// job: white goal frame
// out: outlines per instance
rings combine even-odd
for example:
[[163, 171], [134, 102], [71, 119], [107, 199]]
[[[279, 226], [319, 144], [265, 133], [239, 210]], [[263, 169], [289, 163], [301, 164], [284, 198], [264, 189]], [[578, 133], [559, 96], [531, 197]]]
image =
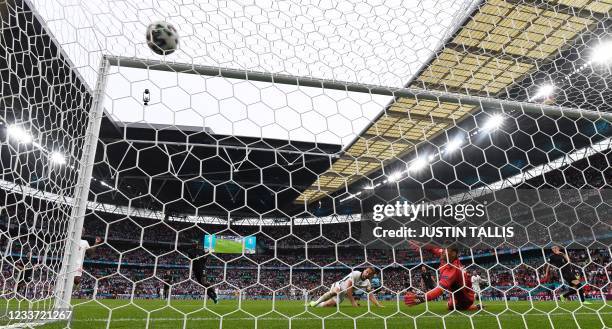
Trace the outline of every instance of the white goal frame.
[[[244, 80], [320, 88], [398, 97], [408, 97], [439, 102], [450, 102], [474, 106], [484, 112], [499, 113], [514, 113], [537, 114], [555, 117], [584, 118], [592, 120], [602, 119], [612, 123], [612, 113], [601, 112], [576, 108], [556, 106], [467, 95], [449, 92], [436, 91], [414, 88], [400, 88], [384, 86], [279, 74], [173, 62], [105, 55], [101, 60], [98, 71], [98, 76], [93, 94], [93, 98], [79, 171], [72, 211], [69, 221], [66, 244], [66, 252], [64, 252], [61, 270], [58, 277], [55, 292], [54, 310], [62, 310], [71, 309], [71, 298], [74, 286], [73, 281], [78, 247], [82, 232], [84, 220], [88, 207], [88, 198], [101, 122], [104, 112], [104, 99], [108, 75], [111, 66], [116, 66], [213, 76]], [[330, 156], [341, 156], [342, 150]], [[386, 112], [381, 110], [380, 116]], [[243, 149], [250, 149], [246, 145]]]
[[78, 175], [73, 202], [73, 206], [69, 220], [67, 236], [65, 243], [66, 249], [63, 256], [62, 264], [55, 289], [55, 296], [54, 311], [60, 311], [71, 309], [71, 299], [74, 283], [74, 274], [78, 270], [75, 266], [78, 257], [77, 253], [82, 232], [84, 220], [87, 210], [87, 205], [93, 169], [104, 105], [103, 100], [108, 75], [107, 73], [110, 66], [108, 59], [103, 55], [99, 68], [98, 77], [94, 91], [92, 103], [88, 118], [88, 125], [84, 141], [83, 151], [78, 171]]

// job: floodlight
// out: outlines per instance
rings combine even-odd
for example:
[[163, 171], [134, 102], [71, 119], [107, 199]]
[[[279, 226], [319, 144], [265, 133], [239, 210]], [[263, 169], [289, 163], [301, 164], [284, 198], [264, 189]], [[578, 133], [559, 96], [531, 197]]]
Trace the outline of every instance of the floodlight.
[[446, 144], [445, 153], [451, 153], [457, 150], [463, 145], [464, 141], [462, 138], [457, 137], [451, 140]]
[[66, 164], [66, 159], [64, 155], [59, 152], [52, 152], [49, 157], [51, 162], [55, 164], [62, 165]]
[[612, 64], [612, 40], [602, 42], [595, 47], [591, 55], [591, 62], [599, 64]]
[[544, 84], [539, 87], [536, 92], [534, 96], [530, 99], [531, 101], [541, 99], [546, 99], [552, 96], [554, 93], [556, 87], [552, 84]]
[[9, 138], [10, 139], [15, 141], [19, 143], [28, 144], [30, 144], [33, 140], [33, 139], [32, 135], [27, 132], [26, 130], [19, 126], [15, 125], [10, 125], [7, 129], [7, 134]]
[[410, 164], [409, 171], [413, 172], [418, 171], [426, 167], [428, 163], [425, 159], [424, 157], [422, 158], [418, 158], [416, 159]]
[[505, 119], [503, 115], [498, 113], [491, 116], [489, 118], [484, 124], [482, 128], [485, 131], [490, 132], [498, 129], [502, 126]]
[[402, 176], [402, 174], [401, 172], [397, 172], [389, 175], [387, 181], [390, 182], [395, 182], [399, 180]]

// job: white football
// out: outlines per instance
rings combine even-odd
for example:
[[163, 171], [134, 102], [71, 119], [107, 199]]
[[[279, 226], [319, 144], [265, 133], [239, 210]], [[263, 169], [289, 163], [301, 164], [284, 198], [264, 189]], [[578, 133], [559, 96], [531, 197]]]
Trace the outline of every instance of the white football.
[[159, 55], [168, 55], [174, 52], [178, 47], [179, 38], [177, 29], [173, 25], [163, 21], [152, 22], [148, 27], [146, 35], [147, 37], [147, 45], [152, 51]]

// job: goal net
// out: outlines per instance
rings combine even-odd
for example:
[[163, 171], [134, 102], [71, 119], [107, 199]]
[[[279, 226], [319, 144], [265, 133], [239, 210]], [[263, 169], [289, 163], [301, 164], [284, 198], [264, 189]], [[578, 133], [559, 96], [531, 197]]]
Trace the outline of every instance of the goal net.
[[[0, 103], [0, 244], [2, 255], [0, 282], [0, 325], [87, 328], [133, 327], [152, 328], [505, 328], [602, 328], [610, 326], [611, 225], [610, 185], [612, 40], [609, 0], [562, 1], [502, 0], [377, 3], [344, 1], [310, 4], [296, 2], [208, 3], [197, 1], [9, 1], [0, 2], [2, 96]], [[147, 45], [146, 28], [153, 21], [171, 22], [178, 30], [179, 49], [165, 56], [155, 55]]]
[[[84, 155], [90, 148], [85, 139], [95, 130], [89, 125], [91, 118], [92, 94], [58, 46], [46, 32], [42, 23], [25, 3], [8, 1], [0, 4], [2, 20], [0, 42], [0, 63], [2, 74], [2, 92], [0, 100], [0, 161], [2, 169], [0, 181], [0, 245], [3, 253], [0, 265], [1, 324], [22, 322], [35, 312], [43, 321], [54, 309], [57, 289], [63, 282], [62, 265], [70, 247], [74, 224], [70, 221], [78, 216], [73, 205], [83, 187], [76, 184], [84, 169]], [[39, 321], [24, 321], [31, 324]]]

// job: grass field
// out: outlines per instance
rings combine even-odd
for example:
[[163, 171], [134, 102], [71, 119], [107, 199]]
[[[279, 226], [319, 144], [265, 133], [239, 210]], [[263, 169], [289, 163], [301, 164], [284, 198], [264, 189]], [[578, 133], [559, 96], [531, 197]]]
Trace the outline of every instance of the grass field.
[[[107, 328], [107, 322], [110, 318], [109, 328], [123, 328], [127, 329], [140, 328], [182, 328], [184, 323], [186, 328], [228, 328], [232, 329], [253, 328], [277, 329], [284, 328], [298, 328], [302, 329], [321, 328], [361, 328], [365, 329], [386, 328], [444, 328], [455, 329], [472, 328], [485, 329], [498, 328], [511, 329], [522, 328], [545, 329], [606, 328], [612, 327], [612, 303], [595, 302], [591, 305], [581, 307], [577, 301], [559, 304], [552, 302], [508, 302], [485, 302], [486, 310], [475, 313], [447, 312], [445, 302], [429, 303], [429, 310], [423, 305], [410, 308], [393, 302], [385, 302], [385, 308], [380, 309], [374, 308], [369, 312], [366, 305], [355, 309], [345, 303], [338, 309], [308, 309], [299, 301], [278, 301], [274, 304], [270, 301], [242, 301], [239, 305], [237, 300], [225, 300], [216, 305], [211, 303], [207, 310], [203, 310], [203, 301], [187, 300], [177, 300], [168, 304], [159, 300], [137, 300], [131, 303], [125, 300], [107, 300], [95, 301], [77, 300], [71, 327], [82, 329]], [[66, 322], [48, 324], [39, 328], [49, 329], [66, 327]]]
[[234, 241], [233, 240], [217, 239], [216, 241], [215, 248], [214, 248], [216, 253], [232, 253], [241, 254], [243, 249], [243, 245], [242, 242]]

